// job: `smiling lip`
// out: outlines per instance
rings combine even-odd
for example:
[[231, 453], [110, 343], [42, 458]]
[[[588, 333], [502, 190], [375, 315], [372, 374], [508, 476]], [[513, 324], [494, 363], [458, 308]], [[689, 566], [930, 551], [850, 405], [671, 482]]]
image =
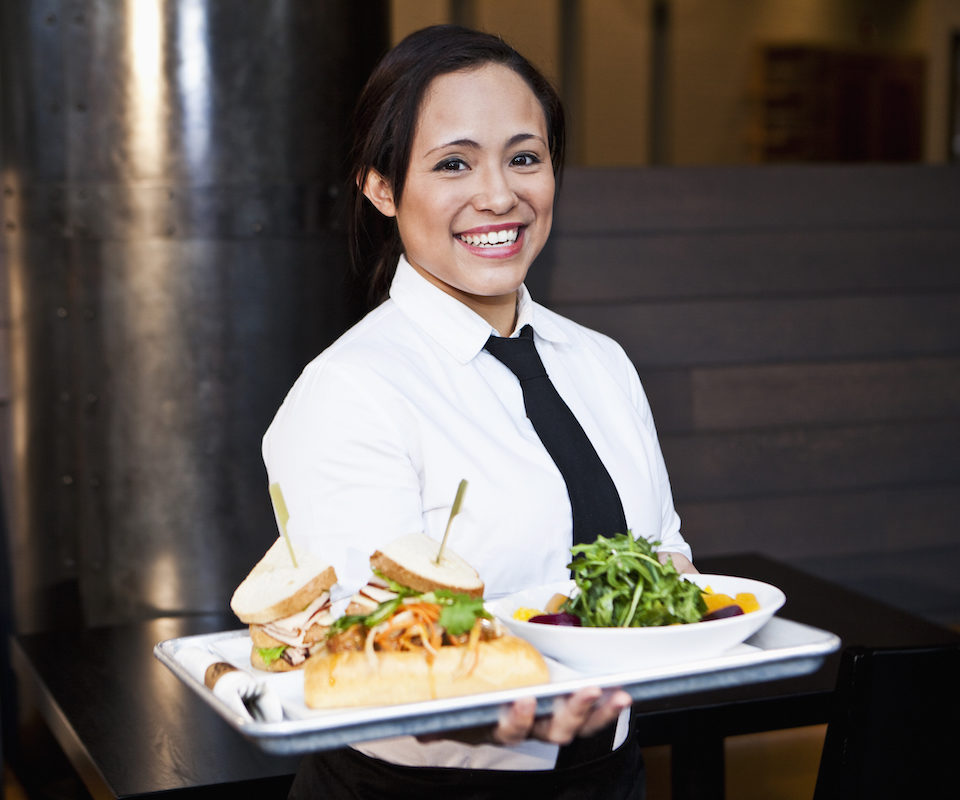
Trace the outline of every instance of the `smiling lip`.
[[516, 222], [506, 222], [502, 223], [479, 226], [471, 229], [459, 232], [456, 236], [469, 235], [478, 235], [482, 233], [498, 232], [502, 230], [508, 230], [522, 228], [526, 226], [522, 223]]
[[[455, 239], [471, 253], [486, 258], [508, 258], [513, 256], [521, 250], [523, 241], [524, 225], [517, 223], [504, 223], [493, 225], [481, 226], [455, 234]], [[498, 241], [497, 237], [504, 237], [503, 231], [511, 232], [516, 231], [511, 239], [508, 233], [504, 241]], [[495, 241], [481, 241], [489, 238]]]
[[482, 225], [454, 234], [454, 238], [471, 252], [476, 254], [498, 258], [511, 255], [515, 252], [515, 246], [522, 240], [523, 230], [526, 226], [518, 222], [503, 222], [492, 225]]

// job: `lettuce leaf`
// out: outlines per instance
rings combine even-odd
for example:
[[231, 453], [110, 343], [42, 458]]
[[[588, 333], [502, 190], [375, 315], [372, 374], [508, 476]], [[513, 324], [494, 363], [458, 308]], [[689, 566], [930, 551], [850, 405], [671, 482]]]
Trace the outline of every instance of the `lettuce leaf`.
[[258, 653], [265, 663], [268, 666], [281, 657], [286, 648], [285, 644], [277, 647], [267, 648], [257, 648]]

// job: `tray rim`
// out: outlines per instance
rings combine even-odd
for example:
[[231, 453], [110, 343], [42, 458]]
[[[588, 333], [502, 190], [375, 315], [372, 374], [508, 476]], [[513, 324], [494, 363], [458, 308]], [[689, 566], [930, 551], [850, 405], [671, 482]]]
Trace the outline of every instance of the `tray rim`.
[[[187, 645], [208, 647], [224, 639], [250, 637], [247, 628], [192, 635], [159, 641], [153, 648], [154, 656], [226, 721], [234, 729], [265, 751], [282, 756], [335, 748], [362, 741], [400, 735], [422, 734], [495, 722], [502, 705], [524, 697], [536, 696], [538, 713], [548, 713], [555, 697], [584, 687], [623, 688], [637, 701], [800, 676], [818, 670], [827, 656], [841, 647], [838, 635], [812, 626], [775, 616], [744, 643], [756, 649], [726, 653], [699, 660], [599, 674], [565, 668], [578, 676], [532, 686], [458, 697], [387, 706], [374, 706], [321, 712], [299, 718], [270, 723], [252, 722], [238, 715], [188, 672], [175, 656], [178, 649]], [[266, 680], [277, 673], [253, 673]], [[790, 643], [776, 644], [778, 638]]]

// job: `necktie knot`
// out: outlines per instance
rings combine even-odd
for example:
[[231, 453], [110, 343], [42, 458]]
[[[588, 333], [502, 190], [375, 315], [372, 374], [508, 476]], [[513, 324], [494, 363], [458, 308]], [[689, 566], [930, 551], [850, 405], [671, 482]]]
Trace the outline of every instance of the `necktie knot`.
[[491, 335], [484, 348], [512, 371], [521, 383], [532, 379], [548, 377], [538, 353], [533, 338], [533, 331], [530, 325], [525, 325], [521, 330], [520, 335], [514, 338], [500, 337]]

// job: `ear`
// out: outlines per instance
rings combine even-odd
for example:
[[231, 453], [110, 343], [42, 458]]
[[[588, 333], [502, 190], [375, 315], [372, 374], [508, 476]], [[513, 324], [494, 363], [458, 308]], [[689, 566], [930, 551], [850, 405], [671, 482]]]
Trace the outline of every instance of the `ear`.
[[376, 170], [370, 169], [367, 174], [362, 187], [363, 193], [382, 214], [388, 217], [396, 217], [396, 206], [394, 202], [392, 189], [388, 181]]

